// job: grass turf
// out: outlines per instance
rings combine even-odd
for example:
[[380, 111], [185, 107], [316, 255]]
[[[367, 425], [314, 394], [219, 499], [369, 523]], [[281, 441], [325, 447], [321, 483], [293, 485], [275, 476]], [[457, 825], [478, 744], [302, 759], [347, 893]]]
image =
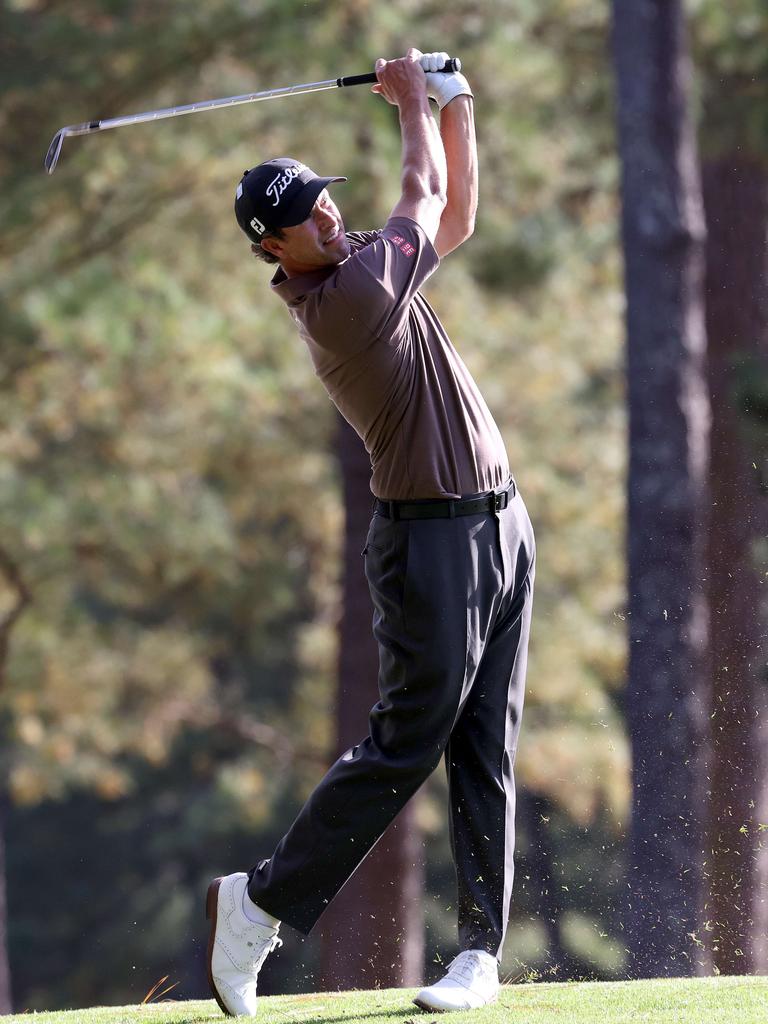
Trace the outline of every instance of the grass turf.
[[[768, 1020], [768, 977], [727, 977], [699, 979], [672, 979], [607, 983], [526, 984], [503, 987], [498, 1004], [480, 1010], [439, 1015], [421, 1011], [410, 1002], [415, 990], [391, 990], [262, 997], [255, 1021], [262, 1024], [428, 1024], [439, 1018], [445, 1024], [592, 1024], [766, 1024]], [[190, 1002], [172, 1001], [135, 1006], [17, 1014], [0, 1018], [3, 1024], [106, 1024], [195, 1024], [227, 1020], [213, 1000]]]

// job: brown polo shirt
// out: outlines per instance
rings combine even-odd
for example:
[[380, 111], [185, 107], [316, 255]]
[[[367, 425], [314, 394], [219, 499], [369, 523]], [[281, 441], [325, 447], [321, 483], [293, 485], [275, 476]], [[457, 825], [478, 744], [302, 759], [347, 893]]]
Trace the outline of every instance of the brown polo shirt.
[[280, 268], [271, 282], [273, 290], [284, 299], [308, 347], [317, 374], [335, 405], [364, 441], [372, 463], [371, 488], [375, 496], [387, 500], [454, 497], [490, 490], [504, 484], [510, 475], [503, 439], [477, 386], [432, 309], [418, 290], [439, 265], [439, 256], [419, 225], [406, 217], [392, 217], [381, 231], [347, 233], [353, 252], [343, 263], [289, 279]]

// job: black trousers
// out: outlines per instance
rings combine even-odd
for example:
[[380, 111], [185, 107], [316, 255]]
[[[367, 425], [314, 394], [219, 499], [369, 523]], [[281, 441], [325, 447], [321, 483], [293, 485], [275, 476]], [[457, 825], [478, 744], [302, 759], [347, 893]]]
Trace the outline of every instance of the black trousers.
[[515, 799], [513, 768], [522, 711], [534, 581], [535, 541], [526, 508], [518, 492], [504, 511], [449, 519], [393, 520], [374, 514], [365, 549], [366, 574], [374, 605], [374, 632], [380, 650], [379, 700], [370, 713], [370, 734], [336, 761], [314, 791], [270, 859], [260, 861], [249, 873], [249, 895], [264, 910], [306, 934], [404, 805], [445, 757], [450, 795], [450, 836], [458, 883], [458, 920], [460, 949], [482, 949], [501, 959], [512, 891]]

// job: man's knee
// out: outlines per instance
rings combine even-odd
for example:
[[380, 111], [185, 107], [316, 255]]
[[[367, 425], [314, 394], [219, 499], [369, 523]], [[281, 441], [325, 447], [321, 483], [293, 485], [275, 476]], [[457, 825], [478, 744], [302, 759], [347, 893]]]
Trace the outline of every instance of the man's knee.
[[385, 716], [375, 714], [375, 708], [371, 718], [371, 740], [373, 756], [382, 770], [392, 777], [412, 777], [424, 781], [437, 767], [446, 748], [450, 732], [450, 721], [424, 729], [414, 728], [414, 722], [401, 729]]

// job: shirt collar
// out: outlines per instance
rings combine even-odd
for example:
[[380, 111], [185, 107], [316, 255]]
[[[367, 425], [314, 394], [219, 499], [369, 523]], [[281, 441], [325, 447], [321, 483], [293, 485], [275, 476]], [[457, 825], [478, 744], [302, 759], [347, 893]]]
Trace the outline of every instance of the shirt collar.
[[315, 290], [333, 273], [337, 270], [339, 264], [319, 268], [298, 276], [288, 277], [280, 266], [270, 282], [271, 290], [286, 302], [290, 304], [309, 292]]

